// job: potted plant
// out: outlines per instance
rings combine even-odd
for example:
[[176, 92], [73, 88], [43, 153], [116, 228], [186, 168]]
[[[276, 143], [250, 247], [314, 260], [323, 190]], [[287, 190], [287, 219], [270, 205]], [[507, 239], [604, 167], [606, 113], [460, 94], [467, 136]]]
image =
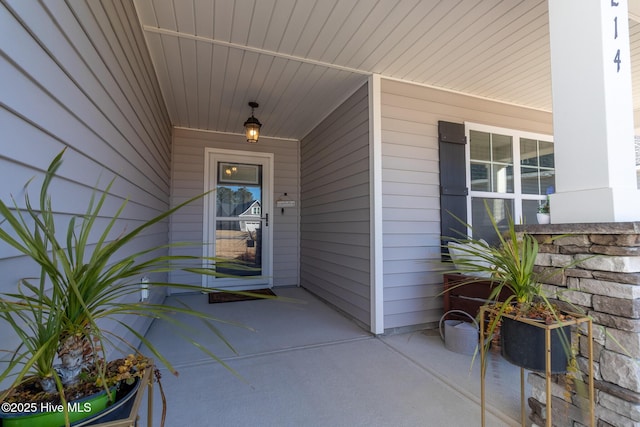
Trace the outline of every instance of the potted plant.
[[[14, 292], [0, 294], [0, 323], [2, 328], [11, 328], [18, 339], [19, 345], [0, 354], [10, 354], [0, 360], [0, 382], [10, 381], [9, 388], [0, 392], [1, 418], [21, 408], [28, 412], [49, 412], [59, 417], [54, 421], [22, 421], [12, 417], [0, 421], [0, 425], [54, 426], [69, 425], [79, 417], [86, 416], [86, 405], [80, 408], [80, 416], [69, 410], [69, 401], [103, 390], [105, 403], [129, 384], [139, 383], [138, 378], [153, 368], [151, 356], [177, 375], [169, 361], [142, 335], [129, 325], [131, 315], [176, 322], [171, 315], [177, 312], [201, 318], [213, 332], [227, 344], [212, 323], [218, 319], [186, 307], [140, 302], [140, 279], [177, 269], [203, 274], [216, 275], [213, 265], [214, 259], [180, 255], [164, 255], [171, 245], [151, 247], [138, 252], [121, 255], [124, 248], [143, 232], [203, 195], [197, 196], [143, 223], [130, 231], [124, 231], [114, 239], [110, 238], [126, 205], [126, 200], [102, 229], [98, 224], [112, 181], [101, 191], [95, 190], [84, 214], [70, 219], [65, 230], [59, 230], [59, 221], [52, 206], [49, 188], [62, 161], [64, 150], [53, 159], [47, 170], [40, 190], [38, 207], [33, 206], [27, 191], [22, 211], [14, 199], [11, 206], [0, 199], [0, 240], [32, 259], [39, 270], [37, 277], [22, 279]], [[118, 325], [136, 337], [151, 353], [147, 356], [143, 355], [125, 338], [104, 327], [106, 321]], [[107, 361], [107, 348], [131, 351], [131, 356]], [[150, 281], [149, 286], [182, 288], [202, 291], [202, 287]], [[189, 340], [210, 357], [231, 369], [207, 349]], [[196, 267], [203, 260], [208, 266]], [[99, 403], [87, 405], [95, 410]]]
[[[449, 272], [475, 276], [460, 284], [473, 283], [478, 275], [489, 276], [492, 283], [491, 293], [485, 306], [489, 306], [491, 315], [487, 325], [487, 337], [494, 337], [499, 331], [501, 352], [508, 361], [530, 370], [545, 371], [545, 342], [544, 331], [527, 323], [536, 322], [547, 324], [566, 321], [569, 317], [545, 293], [542, 284], [550, 277], [539, 274], [535, 267], [535, 262], [538, 255], [538, 242], [535, 237], [525, 232], [517, 232], [513, 219], [508, 215], [506, 231], [500, 230], [496, 221], [489, 208], [485, 206], [497, 238], [497, 245], [491, 245], [482, 239], [464, 238], [449, 238], [463, 254], [458, 254], [454, 269]], [[565, 372], [571, 358], [570, 326], [552, 330], [552, 372]], [[487, 340], [485, 349], [491, 344], [491, 340]], [[517, 322], [525, 318], [526, 322]]]
[[548, 193], [543, 203], [539, 204], [537, 211], [537, 215], [536, 216], [538, 224], [550, 224], [550, 202]]

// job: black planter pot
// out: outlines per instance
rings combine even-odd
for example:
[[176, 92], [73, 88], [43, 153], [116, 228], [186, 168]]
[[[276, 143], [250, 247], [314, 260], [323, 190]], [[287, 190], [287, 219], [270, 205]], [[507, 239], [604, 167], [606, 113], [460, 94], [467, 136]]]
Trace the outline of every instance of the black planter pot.
[[[545, 327], [540, 327], [509, 318], [503, 316], [500, 328], [500, 343], [502, 356], [512, 364], [530, 370], [544, 373], [546, 369], [545, 351]], [[570, 354], [571, 326], [565, 326], [551, 330], [551, 373], [566, 373]]]

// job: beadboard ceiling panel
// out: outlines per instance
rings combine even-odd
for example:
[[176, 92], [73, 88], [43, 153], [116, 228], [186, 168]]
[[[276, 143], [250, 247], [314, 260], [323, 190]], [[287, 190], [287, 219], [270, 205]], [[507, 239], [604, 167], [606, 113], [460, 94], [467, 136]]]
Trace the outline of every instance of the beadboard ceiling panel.
[[[263, 122], [262, 135], [299, 140], [359, 87], [372, 73], [489, 99], [551, 111], [551, 87], [547, 0], [165, 0], [134, 0], [152, 56], [171, 119], [175, 126], [235, 133], [243, 133], [242, 124], [250, 114], [249, 100], [261, 104], [254, 114]], [[640, 14], [640, 0], [630, 0], [632, 70], [640, 70], [640, 25], [635, 22]], [[640, 78], [634, 78], [634, 107], [640, 112]]]

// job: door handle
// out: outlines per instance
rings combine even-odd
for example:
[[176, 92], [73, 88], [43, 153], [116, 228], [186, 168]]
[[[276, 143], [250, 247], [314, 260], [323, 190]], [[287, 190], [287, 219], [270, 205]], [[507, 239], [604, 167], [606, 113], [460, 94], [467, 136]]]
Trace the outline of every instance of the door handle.
[[265, 217], [260, 218], [264, 220], [265, 220], [265, 226], [268, 227], [269, 225], [269, 214], [267, 213], [265, 213]]

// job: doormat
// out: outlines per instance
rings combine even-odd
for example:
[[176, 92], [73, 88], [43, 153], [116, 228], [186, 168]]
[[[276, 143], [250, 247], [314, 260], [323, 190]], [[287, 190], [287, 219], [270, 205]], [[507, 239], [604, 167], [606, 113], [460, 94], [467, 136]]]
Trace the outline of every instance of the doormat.
[[[241, 294], [229, 292], [212, 292], [208, 294], [208, 301], [210, 304], [217, 303], [232, 302], [262, 299], [258, 296]], [[246, 291], [243, 292], [259, 295], [276, 296], [271, 289], [265, 288], [266, 289], [261, 289]]]

